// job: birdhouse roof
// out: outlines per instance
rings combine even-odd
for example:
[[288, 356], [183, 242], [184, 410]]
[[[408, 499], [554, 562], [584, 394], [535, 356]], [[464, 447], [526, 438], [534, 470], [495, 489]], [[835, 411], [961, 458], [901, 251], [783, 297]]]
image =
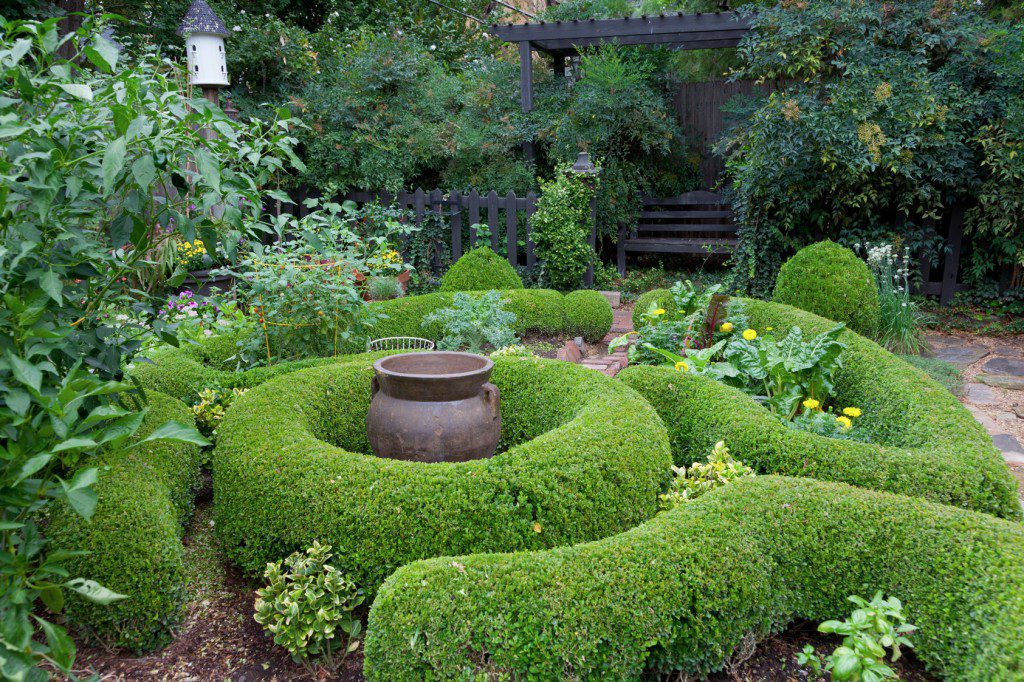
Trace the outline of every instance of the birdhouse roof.
[[229, 35], [228, 31], [224, 23], [204, 0], [193, 0], [176, 33], [184, 36], [189, 34], [200, 33], [210, 34], [225, 37]]

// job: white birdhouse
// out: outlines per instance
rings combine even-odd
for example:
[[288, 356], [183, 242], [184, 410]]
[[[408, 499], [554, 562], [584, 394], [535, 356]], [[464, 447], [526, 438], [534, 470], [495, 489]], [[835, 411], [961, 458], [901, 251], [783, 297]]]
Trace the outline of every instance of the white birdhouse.
[[229, 35], [225, 25], [204, 0], [193, 0], [178, 29], [178, 34], [185, 37], [189, 75], [191, 84], [195, 86], [228, 86], [229, 80], [226, 65], [224, 38]]

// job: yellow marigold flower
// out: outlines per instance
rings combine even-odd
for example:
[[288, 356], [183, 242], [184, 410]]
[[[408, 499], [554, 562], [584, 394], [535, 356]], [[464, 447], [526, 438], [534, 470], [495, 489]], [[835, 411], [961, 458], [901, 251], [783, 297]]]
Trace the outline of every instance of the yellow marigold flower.
[[734, 328], [733, 323], [729, 322], [724, 322], [720, 327], [720, 331], [726, 333], [731, 332]]
[[659, 316], [665, 314], [665, 309], [660, 308], [655, 310], [650, 314], [653, 316]]
[[675, 368], [677, 371], [686, 372], [689, 368], [687, 363], [683, 361], [675, 362]]
[[820, 405], [820, 403], [817, 399], [810, 398], [802, 402], [803, 407], [809, 410], [817, 409]]
[[847, 407], [842, 410], [843, 414], [849, 417], [856, 418], [860, 417], [862, 413], [861, 409], [856, 407]]
[[743, 338], [748, 341], [754, 340], [757, 336], [757, 332], [752, 329], [746, 329], [742, 334]]
[[848, 429], [852, 427], [852, 422], [850, 418], [846, 416], [840, 416], [835, 419], [844, 429]]

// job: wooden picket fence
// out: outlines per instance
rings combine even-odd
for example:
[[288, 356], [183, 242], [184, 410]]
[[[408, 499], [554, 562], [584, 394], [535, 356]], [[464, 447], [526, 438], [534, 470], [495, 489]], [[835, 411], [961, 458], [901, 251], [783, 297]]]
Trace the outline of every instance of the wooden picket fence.
[[[449, 226], [451, 237], [452, 261], [457, 260], [463, 253], [463, 230], [468, 227], [469, 241], [468, 248], [477, 241], [477, 231], [473, 226], [479, 224], [486, 225], [490, 233], [490, 247], [498, 253], [504, 245], [509, 264], [532, 267], [537, 263], [531, 236], [531, 219], [536, 210], [537, 194], [531, 191], [521, 198], [512, 191], [501, 197], [495, 190], [482, 195], [476, 189], [464, 194], [456, 190], [444, 193], [439, 189], [428, 191], [419, 188], [414, 191], [402, 191], [395, 194], [385, 191], [353, 191], [337, 199], [354, 201], [359, 206], [373, 201], [412, 212], [414, 221], [418, 226], [431, 213], [441, 217]], [[294, 197], [294, 203], [289, 209], [300, 217], [309, 211], [302, 203], [308, 195], [300, 190]]]

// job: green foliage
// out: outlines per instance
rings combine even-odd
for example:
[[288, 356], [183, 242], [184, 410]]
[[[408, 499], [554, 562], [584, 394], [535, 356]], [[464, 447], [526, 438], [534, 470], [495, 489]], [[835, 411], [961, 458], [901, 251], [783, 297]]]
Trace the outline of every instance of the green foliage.
[[588, 241], [592, 228], [590, 201], [596, 189], [594, 178], [572, 173], [566, 164], [557, 168], [554, 179], [542, 183], [535, 214], [531, 218], [532, 234], [536, 255], [542, 261], [548, 281], [554, 288], [565, 291], [574, 289], [580, 285], [584, 273], [597, 257]]
[[[629, 366], [617, 377], [638, 391], [655, 407], [669, 431], [675, 464], [686, 464], [704, 456], [717, 440], [725, 440], [744, 462], [759, 472], [841, 481], [865, 488], [885, 490], [1016, 519], [1022, 518], [1014, 481], [984, 430], [947, 390], [872, 342], [846, 330], [837, 339], [848, 347], [841, 354], [842, 367], [834, 374], [835, 405], [859, 407], [863, 413], [859, 426], [871, 436], [871, 443], [834, 439], [787, 427], [747, 395], [718, 381], [661, 367]], [[821, 333], [834, 326], [832, 322], [790, 307], [744, 299], [751, 326], [763, 329], [771, 325], [779, 335], [796, 325], [807, 333]]]
[[919, 354], [923, 346], [921, 333], [924, 317], [910, 293], [910, 248], [906, 247], [901, 254], [892, 244], [882, 243], [874, 245], [866, 242], [863, 246], [867, 262], [877, 284], [880, 313], [876, 340], [890, 351], [899, 354]]
[[348, 654], [358, 648], [362, 622], [352, 613], [364, 601], [363, 591], [328, 562], [332, 558], [331, 547], [315, 541], [305, 552], [295, 552], [282, 561], [268, 563], [264, 575], [269, 584], [258, 590], [255, 605], [255, 618], [274, 639], [275, 643], [287, 649], [295, 661], [302, 663], [314, 676], [320, 666], [329, 672], [337, 672]]
[[446, 272], [441, 281], [440, 292], [468, 291], [523, 289], [522, 280], [509, 263], [486, 246], [480, 246], [467, 252]]
[[198, 428], [203, 435], [211, 438], [215, 436], [216, 430], [226, 411], [235, 399], [244, 394], [249, 389], [236, 387], [229, 389], [224, 389], [217, 387], [208, 387], [199, 392], [198, 401], [191, 408]]
[[[834, 239], [848, 230], [895, 224], [908, 217], [911, 227], [936, 214], [953, 198], [965, 199], [984, 187], [986, 217], [977, 222], [1005, 231], [1019, 207], [1020, 180], [996, 159], [1009, 157], [1010, 148], [998, 141], [988, 154], [985, 141], [1001, 136], [1002, 122], [1019, 102], [1021, 23], [998, 24], [985, 16], [984, 6], [963, 2], [869, 0], [852, 4], [842, 2], [782, 3], [750, 14], [754, 32], [739, 47], [742, 64], [733, 77], [787, 83], [756, 103], [719, 144], [726, 156], [727, 176], [735, 191], [732, 204], [740, 225], [740, 251], [735, 255], [738, 286], [765, 295], [785, 254], [809, 242], [817, 232]], [[1014, 144], [1020, 144], [1020, 129], [1005, 128]]]
[[950, 391], [954, 396], [962, 397], [965, 391], [963, 375], [955, 365], [937, 358], [931, 358], [915, 355], [901, 355], [900, 358], [909, 364], [918, 369]]
[[736, 479], [756, 475], [751, 468], [732, 458], [724, 441], [718, 441], [707, 458], [707, 463], [695, 462], [688, 468], [672, 466], [674, 476], [666, 493], [659, 495], [661, 509], [668, 510], [695, 499], [710, 491], [728, 484]]
[[443, 350], [466, 350], [472, 353], [479, 353], [485, 343], [496, 349], [512, 345], [518, 342], [513, 329], [516, 323], [516, 314], [504, 308], [505, 303], [498, 291], [488, 291], [482, 294], [455, 293], [452, 300], [452, 307], [438, 310], [431, 313], [424, 318], [424, 324], [440, 324], [443, 330], [439, 346]]
[[[633, 318], [635, 333], [628, 333], [614, 340], [610, 345], [610, 349], [629, 344], [629, 358], [631, 363], [658, 364], [664, 359], [657, 349], [683, 354], [690, 349], [706, 348], [712, 344], [722, 310], [720, 295], [721, 286], [716, 284], [705, 288], [696, 287], [690, 280], [676, 282], [670, 290], [655, 290], [641, 297], [634, 306]], [[683, 358], [676, 358], [673, 364]]]
[[404, 295], [402, 286], [395, 277], [389, 276], [374, 276], [367, 279], [366, 286], [366, 294], [370, 301], [379, 301], [388, 300], [399, 298]]
[[786, 262], [779, 273], [773, 296], [774, 301], [799, 308], [845, 324], [858, 333], [872, 337], [878, 329], [880, 315], [877, 288], [874, 277], [868, 267], [848, 248], [826, 241], [804, 248]]
[[[894, 597], [885, 599], [879, 590], [870, 602], [853, 594], [848, 599], [859, 607], [846, 619], [840, 622], [833, 620], [821, 623], [818, 628], [820, 632], [844, 635], [843, 643], [827, 657], [824, 671], [831, 673], [831, 679], [838, 682], [878, 682], [885, 679], [898, 679], [896, 673], [883, 662], [888, 648], [892, 649], [892, 661], [898, 660], [901, 655], [900, 646], [913, 647], [908, 635], [917, 629], [914, 625], [907, 623], [900, 600]], [[804, 648], [802, 664], [810, 663], [819, 675], [823, 669], [811, 644]]]
[[[102, 25], [87, 17], [79, 30], [61, 37], [56, 20], [0, 23], [0, 74], [6, 95], [0, 102], [0, 130], [5, 146], [0, 158], [0, 297], [0, 383], [4, 391], [0, 428], [4, 435], [0, 522], [0, 574], [5, 575], [0, 607], [3, 676], [37, 678], [31, 667], [41, 660], [67, 674], [76, 652], [65, 631], [40, 617], [39, 601], [54, 613], [62, 609], [66, 589], [105, 605], [122, 597], [85, 577], [69, 577], [67, 552], [52, 553], [38, 526], [54, 502], [65, 503], [85, 520], [95, 516], [103, 473], [95, 464], [100, 453], [129, 446], [124, 444], [145, 419], [145, 407], [120, 378], [122, 367], [142, 345], [109, 311], [118, 303], [135, 301], [161, 338], [176, 341], [171, 327], [157, 318], [145, 290], [129, 291], [129, 279], [173, 234], [234, 254], [246, 216], [257, 218], [260, 186], [282, 171], [293, 154], [292, 123], [235, 124], [203, 100], [192, 101], [179, 88], [180, 72], [149, 54], [132, 64], [101, 34]], [[174, 419], [155, 429], [147, 439], [206, 443], [194, 429]], [[216, 137], [204, 139], [202, 128], [216, 129]], [[73, 58], [60, 60], [57, 50], [66, 50]]]
[[811, 479], [756, 476], [737, 480], [622, 534], [589, 543], [537, 552], [438, 558], [401, 567], [385, 582], [370, 611], [364, 673], [371, 682], [401, 678], [517, 677], [634, 680], [684, 675], [699, 679], [721, 668], [749, 637], [764, 638], [798, 618], [821, 620], [848, 614], [847, 595], [869, 588], [900, 597], [920, 631], [915, 637], [916, 654], [937, 676], [960, 680], [1022, 679], [1020, 662], [1024, 654], [1024, 529], [1018, 524], [938, 504]]
[[[57, 504], [50, 515], [47, 536], [59, 550], [86, 552], [70, 559], [65, 567], [73, 574], [88, 576], [128, 598], [100, 606], [80, 597], [67, 600], [66, 611], [69, 622], [91, 641], [139, 652], [151, 650], [167, 644], [184, 615], [185, 579], [182, 563], [181, 527], [191, 513], [193, 496], [200, 479], [198, 448], [189, 444], [150, 441], [134, 449], [112, 449], [102, 454], [96, 464], [105, 468], [94, 489], [98, 497], [95, 512], [87, 522], [68, 504]], [[170, 419], [188, 424], [193, 421], [189, 409], [178, 400], [154, 391], [147, 391], [150, 408], [132, 441], [138, 443]]]
[[564, 300], [564, 307], [567, 325], [566, 334], [573, 337], [582, 336], [587, 342], [596, 343], [605, 337], [609, 332], [614, 321], [611, 306], [605, 297], [597, 291], [580, 290], [567, 293]]
[[283, 376], [252, 389], [232, 406], [219, 429], [213, 470], [217, 531], [226, 555], [250, 574], [262, 573], [265, 564], [317, 540], [346, 549], [331, 564], [372, 594], [397, 567], [419, 558], [457, 555], [475, 551], [517, 551], [560, 546], [603, 537], [629, 528], [652, 516], [671, 461], [664, 429], [652, 408], [625, 385], [580, 366], [549, 360], [496, 357], [491, 380], [501, 391], [502, 437], [495, 457], [440, 467], [371, 456], [364, 424], [371, 396], [372, 363], [381, 354], [368, 354]]

